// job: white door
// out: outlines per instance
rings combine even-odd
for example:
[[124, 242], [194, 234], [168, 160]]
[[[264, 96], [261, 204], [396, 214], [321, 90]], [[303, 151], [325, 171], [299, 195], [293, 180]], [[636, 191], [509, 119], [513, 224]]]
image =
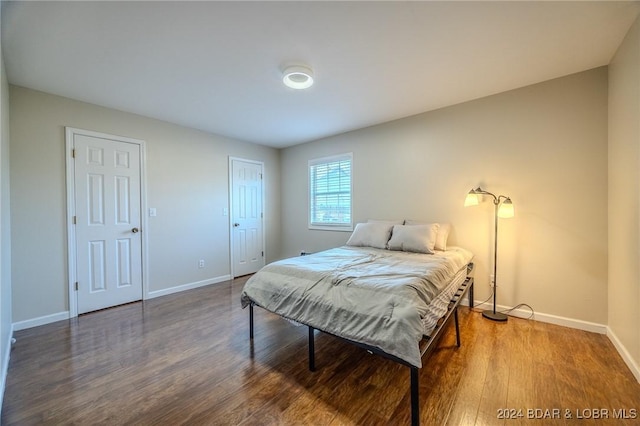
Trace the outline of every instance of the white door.
[[138, 144], [79, 134], [73, 134], [74, 157], [75, 220], [76, 250], [77, 309], [79, 314], [142, 299], [141, 181], [141, 148]]
[[261, 163], [235, 159], [231, 159], [231, 188], [232, 260], [233, 276], [236, 277], [257, 272], [264, 264], [263, 229], [263, 167]]

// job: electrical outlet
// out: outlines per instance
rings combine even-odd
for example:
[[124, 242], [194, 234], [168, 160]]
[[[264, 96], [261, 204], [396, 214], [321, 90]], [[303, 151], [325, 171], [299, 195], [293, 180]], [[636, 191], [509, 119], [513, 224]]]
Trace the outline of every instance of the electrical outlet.
[[490, 287], [492, 288], [495, 287], [495, 278], [494, 274], [490, 274], [489, 279], [490, 283]]
[[200, 259], [198, 265], [199, 268], [203, 268], [205, 267], [205, 263], [204, 259]]

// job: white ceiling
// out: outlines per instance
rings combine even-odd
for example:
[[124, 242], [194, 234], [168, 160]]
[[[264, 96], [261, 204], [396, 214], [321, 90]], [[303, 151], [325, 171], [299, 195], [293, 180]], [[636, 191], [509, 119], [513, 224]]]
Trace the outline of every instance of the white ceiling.
[[[2, 2], [2, 46], [9, 83], [159, 119], [237, 139], [278, 147], [288, 146], [400, 118], [608, 64], [640, 9], [639, 2], [590, 1], [586, 2], [398, 2], [141, 2]], [[281, 70], [286, 64], [306, 64], [314, 68], [316, 84], [306, 92], [289, 89], [281, 84]]]

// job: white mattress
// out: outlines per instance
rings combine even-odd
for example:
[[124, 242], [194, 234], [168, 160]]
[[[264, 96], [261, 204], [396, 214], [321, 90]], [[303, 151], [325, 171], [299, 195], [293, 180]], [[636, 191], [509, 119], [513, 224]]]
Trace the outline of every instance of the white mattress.
[[422, 318], [422, 322], [424, 331], [424, 335], [429, 336], [436, 326], [439, 319], [443, 317], [447, 311], [449, 303], [462, 283], [464, 282], [467, 277], [467, 268], [461, 270], [454, 276], [449, 285], [440, 292], [431, 302], [428, 306], [427, 311]]

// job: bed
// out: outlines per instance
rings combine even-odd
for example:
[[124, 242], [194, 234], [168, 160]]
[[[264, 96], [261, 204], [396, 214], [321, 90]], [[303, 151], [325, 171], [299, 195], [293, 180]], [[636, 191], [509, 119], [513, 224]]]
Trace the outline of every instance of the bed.
[[283, 260], [267, 265], [246, 282], [241, 295], [241, 306], [250, 308], [250, 338], [253, 338], [253, 307], [258, 306], [296, 323], [309, 326], [309, 368], [315, 371], [314, 342], [314, 330], [319, 330], [355, 344], [370, 351], [411, 367], [411, 410], [412, 424], [419, 424], [418, 385], [418, 369], [422, 367], [422, 358], [431, 351], [452, 316], [455, 320], [458, 346], [460, 344], [457, 314], [457, 306], [468, 291], [470, 306], [473, 299], [472, 293], [473, 279], [470, 275], [473, 255], [461, 247], [448, 247], [444, 250], [435, 250], [439, 224], [407, 225], [371, 223], [357, 225], [347, 245], [308, 255]]

